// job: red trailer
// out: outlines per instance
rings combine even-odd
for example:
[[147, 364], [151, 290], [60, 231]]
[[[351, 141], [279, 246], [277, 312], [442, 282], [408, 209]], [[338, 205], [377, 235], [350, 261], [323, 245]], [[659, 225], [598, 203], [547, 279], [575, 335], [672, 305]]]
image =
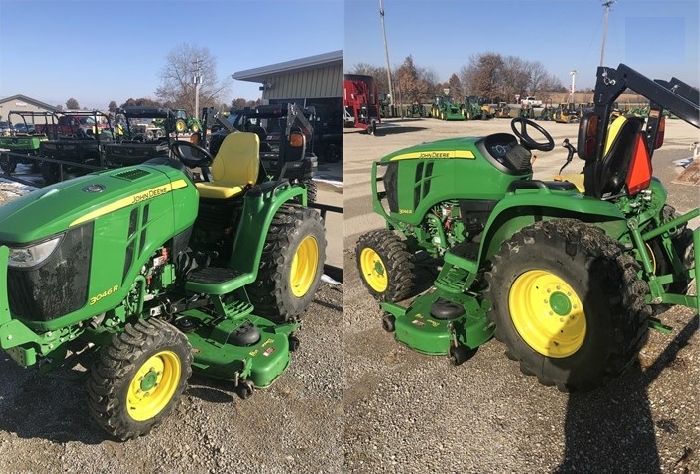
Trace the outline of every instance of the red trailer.
[[345, 124], [348, 126], [356, 127], [366, 131], [371, 134], [375, 133], [377, 123], [380, 123], [380, 107], [376, 82], [372, 76], [352, 74], [345, 74], [343, 84], [343, 99]]

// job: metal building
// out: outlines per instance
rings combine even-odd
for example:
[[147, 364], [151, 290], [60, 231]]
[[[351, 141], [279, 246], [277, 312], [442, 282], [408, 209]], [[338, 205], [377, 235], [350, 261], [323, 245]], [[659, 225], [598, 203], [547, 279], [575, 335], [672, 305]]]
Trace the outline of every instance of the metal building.
[[[10, 111], [41, 112], [54, 112], [60, 110], [56, 107], [21, 94], [17, 94], [4, 98], [0, 98], [0, 116], [2, 120], [8, 120], [8, 115]], [[15, 121], [19, 118], [13, 115], [12, 120]]]
[[338, 109], [342, 111], [342, 82], [343, 78], [342, 65], [342, 50], [331, 52], [247, 70], [236, 72], [232, 75], [232, 79], [261, 84], [262, 98], [264, 104], [271, 104], [287, 102], [293, 102], [299, 105], [337, 105]]

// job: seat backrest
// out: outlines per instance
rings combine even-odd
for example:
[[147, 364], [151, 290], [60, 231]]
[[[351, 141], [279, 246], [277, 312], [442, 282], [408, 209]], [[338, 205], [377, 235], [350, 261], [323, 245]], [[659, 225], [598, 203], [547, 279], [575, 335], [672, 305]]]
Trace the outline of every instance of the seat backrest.
[[224, 182], [228, 185], [235, 186], [243, 186], [250, 182], [254, 183], [258, 180], [259, 162], [259, 137], [255, 133], [247, 132], [233, 132], [226, 136], [212, 164], [211, 170], [213, 183]]
[[597, 187], [601, 196], [618, 194], [622, 189], [629, 170], [636, 137], [640, 133], [642, 122], [637, 119], [618, 116], [609, 127], [603, 152], [603, 157], [598, 167], [596, 175]]

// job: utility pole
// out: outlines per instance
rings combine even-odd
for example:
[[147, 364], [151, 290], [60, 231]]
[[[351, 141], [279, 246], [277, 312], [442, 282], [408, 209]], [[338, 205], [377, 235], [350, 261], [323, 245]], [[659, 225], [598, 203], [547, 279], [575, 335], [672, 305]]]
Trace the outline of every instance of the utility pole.
[[384, 19], [384, 13], [383, 4], [382, 0], [379, 0], [380, 11], [380, 15], [382, 26], [385, 53], [386, 57], [388, 82], [390, 101], [390, 106], [394, 106], [394, 99], [392, 83], [391, 76], [391, 70], [388, 51]]
[[570, 73], [572, 77], [571, 88], [571, 92], [570, 103], [573, 104], [575, 103], [575, 95], [574, 97], [575, 91], [575, 79], [577, 72], [577, 70], [572, 70]]
[[195, 105], [194, 116], [198, 118], [200, 114], [199, 109], [199, 96], [200, 88], [202, 81], [200, 62], [199, 57], [194, 61], [195, 69], [195, 73], [193, 77], [193, 83], [195, 87]]
[[603, 65], [604, 53], [608, 21], [610, 7], [616, 0], [605, 0], [602, 5], [605, 7], [605, 16], [603, 34], [601, 51], [600, 58], [600, 62], [599, 66], [602, 67]]

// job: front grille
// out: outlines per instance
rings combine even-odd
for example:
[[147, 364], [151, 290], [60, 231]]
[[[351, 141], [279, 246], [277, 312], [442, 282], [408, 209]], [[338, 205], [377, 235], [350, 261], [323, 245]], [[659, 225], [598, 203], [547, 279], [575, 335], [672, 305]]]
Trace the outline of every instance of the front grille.
[[52, 255], [40, 266], [28, 269], [8, 268], [8, 295], [10, 308], [12, 313], [26, 320], [49, 321], [74, 311], [85, 305], [87, 299], [91, 262], [94, 225], [92, 222], [71, 230], [66, 233]]

